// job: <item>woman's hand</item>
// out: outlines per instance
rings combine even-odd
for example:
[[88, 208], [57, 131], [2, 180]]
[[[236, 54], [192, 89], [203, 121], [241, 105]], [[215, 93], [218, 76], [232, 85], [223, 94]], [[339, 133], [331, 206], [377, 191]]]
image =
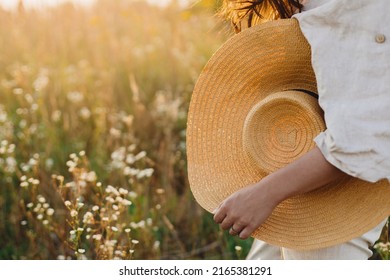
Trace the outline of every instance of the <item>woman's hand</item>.
[[222, 202], [218, 208], [214, 211], [214, 218], [215, 222], [220, 223], [223, 230], [229, 229], [230, 234], [237, 235], [243, 239], [248, 238], [271, 214], [274, 208], [282, 201], [292, 196], [310, 191], [325, 185], [336, 179], [344, 173], [329, 163], [324, 157], [319, 149], [316, 147], [305, 155], [284, 167], [262, 179], [260, 182], [246, 187], [234, 193]]
[[277, 205], [279, 201], [274, 197], [270, 197], [266, 186], [259, 182], [259, 183], [248, 186], [236, 192], [229, 197], [216, 209], [214, 218], [215, 222], [220, 223], [223, 230], [231, 229], [228, 231], [232, 235], [237, 235], [242, 239], [248, 238], [254, 230], [258, 228], [269, 216]]

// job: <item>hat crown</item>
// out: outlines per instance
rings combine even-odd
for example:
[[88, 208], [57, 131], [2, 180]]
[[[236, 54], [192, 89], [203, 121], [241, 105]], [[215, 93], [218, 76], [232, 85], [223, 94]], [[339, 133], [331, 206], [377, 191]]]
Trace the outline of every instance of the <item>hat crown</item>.
[[313, 138], [325, 129], [322, 111], [318, 104], [317, 99], [304, 92], [296, 90], [284, 91], [271, 94], [253, 106], [246, 117], [243, 130], [243, 148], [251, 160], [261, 169], [266, 173], [271, 173], [293, 161], [307, 152], [314, 147]]

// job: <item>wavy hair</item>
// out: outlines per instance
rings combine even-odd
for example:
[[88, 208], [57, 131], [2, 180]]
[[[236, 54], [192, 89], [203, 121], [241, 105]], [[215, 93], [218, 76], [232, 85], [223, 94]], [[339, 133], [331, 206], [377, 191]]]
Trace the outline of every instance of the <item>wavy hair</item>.
[[231, 21], [234, 29], [238, 34], [244, 27], [250, 27], [256, 24], [266, 21], [286, 18], [290, 18], [294, 13], [302, 10], [302, 5], [299, 0], [223, 0], [222, 6], [219, 12], [220, 15]]

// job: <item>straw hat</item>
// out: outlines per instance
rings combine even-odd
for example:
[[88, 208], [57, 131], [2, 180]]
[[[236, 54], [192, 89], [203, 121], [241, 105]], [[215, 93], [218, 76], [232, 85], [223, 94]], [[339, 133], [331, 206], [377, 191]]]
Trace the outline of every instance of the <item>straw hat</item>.
[[[190, 106], [187, 126], [187, 148], [189, 181], [194, 197], [201, 206], [211, 212], [227, 197], [241, 188], [259, 181], [269, 174], [293, 161], [314, 147], [313, 138], [325, 129], [323, 115], [316, 98], [316, 80], [311, 65], [310, 47], [300, 31], [298, 23], [295, 19], [275, 21], [252, 27], [232, 37], [215, 53], [203, 70], [196, 84]], [[264, 224], [253, 233], [254, 237], [275, 245], [302, 250], [320, 248], [335, 245], [362, 235], [385, 219], [390, 213], [390, 187], [387, 180], [372, 184], [346, 176], [336, 182], [306, 194], [290, 198], [279, 204]]]

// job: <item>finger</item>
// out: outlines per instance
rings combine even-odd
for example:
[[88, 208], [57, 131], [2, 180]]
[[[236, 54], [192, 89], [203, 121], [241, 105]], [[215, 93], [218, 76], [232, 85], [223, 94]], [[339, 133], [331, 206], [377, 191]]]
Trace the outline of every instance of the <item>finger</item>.
[[214, 221], [217, 223], [221, 223], [225, 218], [227, 214], [226, 213], [223, 208], [219, 207], [216, 211], [216, 213], [214, 215]]
[[242, 230], [239, 234], [240, 235], [238, 235], [240, 239], [246, 239], [250, 237], [254, 230], [253, 228], [252, 230], [252, 228], [248, 226], [243, 229]]
[[230, 228], [229, 233], [229, 234], [235, 236], [235, 235], [239, 235], [241, 232], [245, 227], [244, 225], [239, 224], [236, 223]]
[[230, 219], [227, 217], [222, 221], [221, 226], [221, 228], [224, 230], [230, 229], [233, 225], [234, 224], [234, 220]]
[[239, 234], [240, 232], [236, 230], [235, 231], [234, 225], [230, 228], [229, 233], [230, 235], [235, 236]]

